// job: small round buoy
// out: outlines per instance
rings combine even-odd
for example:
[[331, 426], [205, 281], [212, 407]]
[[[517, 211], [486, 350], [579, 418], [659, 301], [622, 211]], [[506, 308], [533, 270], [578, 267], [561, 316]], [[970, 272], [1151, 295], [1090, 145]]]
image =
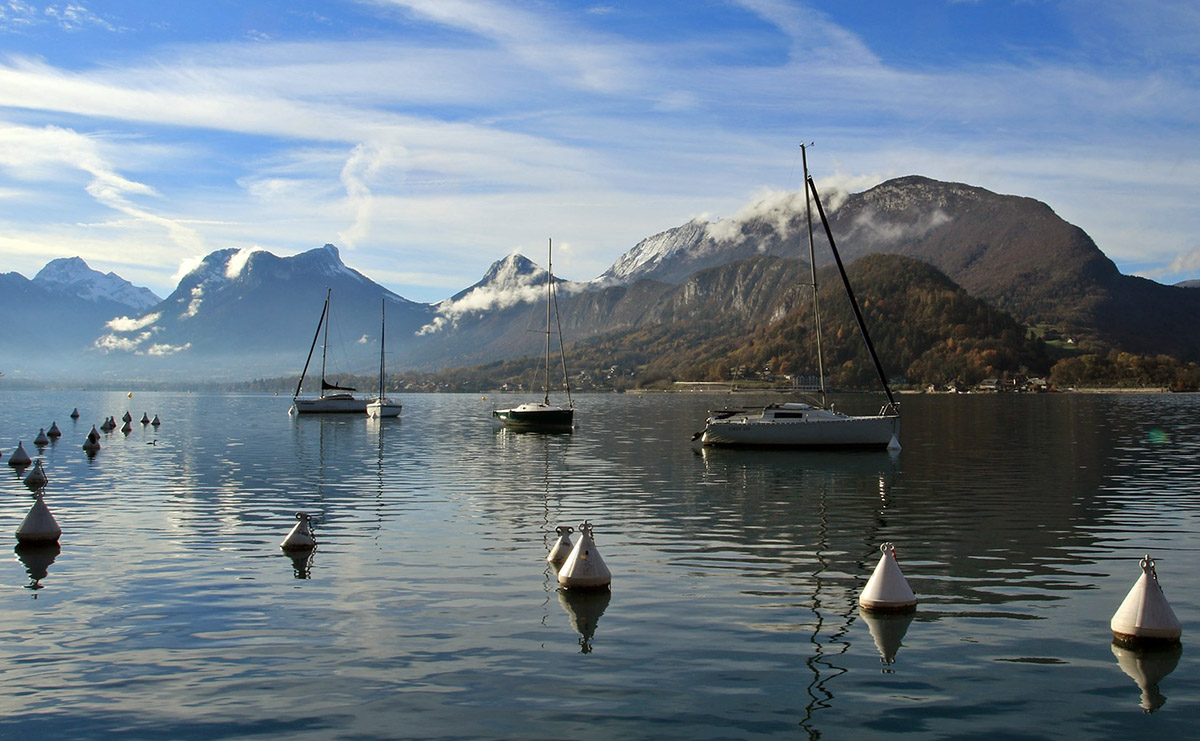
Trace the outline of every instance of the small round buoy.
[[311, 550], [317, 545], [310, 527], [311, 517], [307, 513], [299, 512], [295, 516], [298, 522], [280, 544], [281, 549], [288, 551], [298, 551]]
[[41, 496], [38, 496], [16, 532], [17, 540], [22, 543], [56, 542], [62, 533], [61, 529]]
[[128, 392], [127, 394], [127, 398], [132, 398], [133, 394], [132, 392]]
[[31, 464], [32, 460], [23, 447], [23, 442], [19, 441], [18, 446], [9, 457], [8, 465], [17, 468], [22, 468]]
[[860, 607], [865, 609], [888, 612], [903, 612], [915, 609], [917, 601], [896, 561], [894, 545], [887, 541], [880, 546], [881, 556], [877, 565], [859, 598]]
[[1171, 644], [1179, 641], [1181, 634], [1181, 625], [1167, 601], [1157, 578], [1154, 561], [1148, 554], [1139, 562], [1143, 573], [1131, 589], [1110, 621], [1110, 626], [1118, 645], [1133, 646], [1161, 644]]
[[546, 559], [549, 563], [557, 565], [563, 563], [568, 557], [573, 549], [573, 545], [570, 539], [570, 534], [574, 532], [574, 528], [570, 526], [557, 526], [555, 529], [558, 537], [548, 554]]
[[44, 447], [50, 443], [49, 439], [47, 436], [44, 428], [40, 428], [37, 436], [35, 436], [34, 442], [35, 446]]
[[47, 484], [48, 480], [40, 459], [34, 461], [34, 466], [24, 480], [24, 484], [31, 489], [36, 490], [42, 488]]
[[156, 414], [151, 422], [151, 425], [156, 427], [160, 426], [161, 423], [159, 419], [159, 416]]
[[560, 569], [557, 577], [560, 585], [567, 588], [592, 589], [608, 589], [611, 582], [611, 573], [596, 547], [592, 537], [593, 527], [590, 522], [586, 521], [579, 526], [580, 539], [575, 545]]
[[54, 439], [61, 437], [62, 434], [55, 421], [46, 433], [49, 438]]
[[124, 413], [123, 418], [122, 418], [124, 422], [131, 422], [132, 420], [132, 416], [128, 410]]
[[74, 419], [78, 419], [80, 415], [77, 408], [78, 407], [72, 409], [74, 410], [69, 414], [70, 418]]

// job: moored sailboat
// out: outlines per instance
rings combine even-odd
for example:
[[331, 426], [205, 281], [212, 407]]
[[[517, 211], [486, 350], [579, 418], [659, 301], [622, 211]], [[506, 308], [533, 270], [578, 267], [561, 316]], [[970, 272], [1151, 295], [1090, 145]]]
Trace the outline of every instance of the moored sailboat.
[[[703, 430], [692, 438], [705, 446], [777, 448], [899, 448], [899, 407], [890, 388], [849, 282], [813, 180], [808, 172], [805, 146], [801, 145], [803, 162], [808, 223], [809, 252], [814, 308], [814, 332], [816, 337], [820, 403], [795, 402], [774, 403], [763, 407], [732, 408], [711, 412]], [[814, 202], [862, 337], [874, 364], [887, 401], [878, 414], [857, 416], [835, 411], [828, 403], [821, 343], [821, 330], [811, 206]]]
[[541, 431], [573, 431], [574, 409], [567, 375], [561, 329], [559, 322], [559, 346], [564, 386], [567, 398], [567, 406], [551, 404], [550, 397], [551, 336], [552, 332], [551, 313], [558, 320], [557, 305], [552, 272], [552, 242], [548, 245], [547, 286], [547, 305], [545, 339], [545, 365], [544, 396], [542, 401], [523, 403], [513, 408], [493, 410], [493, 417], [506, 427], [518, 430]]
[[402, 409], [402, 404], [387, 397], [385, 391], [385, 356], [384, 352], [385, 336], [385, 314], [386, 298], [381, 303], [380, 362], [378, 392], [376, 398], [367, 403], [366, 412], [370, 418], [380, 418], [399, 417]]
[[[368, 400], [356, 397], [352, 394], [356, 389], [349, 387], [343, 387], [327, 382], [325, 376], [331, 289], [329, 289], [308, 356], [297, 386], [290, 411], [297, 414], [330, 413], [365, 413]], [[322, 354], [320, 395], [316, 397], [301, 397], [300, 394], [317, 341], [322, 335], [323, 327], [325, 332], [322, 344]]]

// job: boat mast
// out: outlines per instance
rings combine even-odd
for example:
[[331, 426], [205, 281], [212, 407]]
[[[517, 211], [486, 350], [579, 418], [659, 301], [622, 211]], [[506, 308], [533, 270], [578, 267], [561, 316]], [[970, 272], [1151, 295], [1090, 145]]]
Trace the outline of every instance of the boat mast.
[[875, 367], [880, 381], [889, 402], [889, 407], [893, 410], [898, 408], [885, 374], [867, 329], [865, 322], [850, 284], [843, 264], [835, 244], [830, 227], [813, 181], [810, 176], [807, 181], [807, 186], [811, 191], [812, 197], [815, 202], [834, 258], [840, 274], [857, 323]]
[[[324, 323], [324, 337], [322, 341], [322, 354], [321, 377], [321, 395], [324, 397], [326, 385], [325, 379], [326, 361], [326, 357], [328, 341], [328, 328], [329, 324], [326, 320]], [[327, 289], [326, 309], [323, 318], [327, 315], [330, 301], [331, 288]]]
[[385, 336], [385, 313], [386, 299], [381, 299], [381, 329], [380, 344], [381, 348], [380, 357], [379, 388], [378, 393], [378, 397], [381, 403], [384, 397], [384, 358]]
[[[292, 399], [297, 398], [301, 391], [302, 385], [308, 369], [317, 340], [320, 336], [322, 327], [324, 325], [329, 306], [329, 292], [332, 289], [327, 289], [327, 297], [310, 349], [295, 392]], [[323, 394], [323, 388], [321, 393]]]
[[822, 329], [820, 317], [818, 289], [811, 205], [807, 183], [809, 179], [806, 156], [806, 145], [801, 143], [803, 169], [806, 204], [806, 218], [808, 229], [808, 238], [810, 258], [811, 284], [813, 296], [814, 321], [820, 402], [822, 407], [827, 406], [827, 393], [825, 373], [823, 362]]
[[553, 299], [552, 292], [552, 239], [548, 239], [547, 291], [545, 354], [545, 366], [544, 403], [549, 405], [550, 365], [551, 331], [551, 312]]

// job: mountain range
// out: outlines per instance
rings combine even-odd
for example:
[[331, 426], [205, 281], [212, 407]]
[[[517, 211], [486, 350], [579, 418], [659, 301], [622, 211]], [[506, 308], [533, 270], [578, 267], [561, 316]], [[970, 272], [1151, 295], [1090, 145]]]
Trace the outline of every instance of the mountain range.
[[[387, 312], [389, 368], [428, 371], [538, 354], [544, 342], [545, 270], [524, 255], [512, 254], [494, 263], [477, 283], [434, 305], [406, 300], [344, 264], [336, 247], [328, 245], [290, 257], [232, 248], [212, 252], [164, 300], [112, 274], [91, 270], [79, 257], [53, 260], [30, 281], [15, 273], [0, 274], [0, 312], [10, 321], [0, 345], [7, 378], [150, 381], [195, 379], [234, 380], [299, 374], [327, 295], [332, 297], [327, 331], [330, 370], [361, 375], [377, 366], [380, 304]], [[1142, 354], [1166, 354], [1187, 361], [1200, 361], [1200, 290], [1122, 275], [1083, 230], [1062, 220], [1044, 202], [911, 175], [853, 194], [824, 194], [830, 228], [847, 263], [870, 254], [893, 254], [925, 263], [971, 296], [1045, 337], [1066, 339], [1075, 349], [1115, 349]], [[617, 337], [655, 326], [666, 334], [687, 332], [693, 342], [732, 347], [754, 327], [783, 320], [802, 300], [808, 237], [802, 193], [781, 193], [751, 204], [735, 216], [714, 222], [692, 221], [642, 240], [593, 281], [557, 281], [563, 336], [571, 343]], [[695, 335], [694, 326], [717, 315], [725, 320], [709, 337]], [[825, 234], [817, 220], [818, 269], [828, 266]], [[904, 315], [882, 318], [904, 324]]]

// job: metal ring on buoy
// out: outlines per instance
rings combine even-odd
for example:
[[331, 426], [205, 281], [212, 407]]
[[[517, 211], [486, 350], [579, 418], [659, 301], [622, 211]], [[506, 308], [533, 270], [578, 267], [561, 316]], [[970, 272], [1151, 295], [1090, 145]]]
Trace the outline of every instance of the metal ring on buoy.
[[890, 551], [894, 554], [895, 549], [893, 543], [889, 542], [885, 542], [880, 545], [880, 549], [881, 553], [886, 553]]

